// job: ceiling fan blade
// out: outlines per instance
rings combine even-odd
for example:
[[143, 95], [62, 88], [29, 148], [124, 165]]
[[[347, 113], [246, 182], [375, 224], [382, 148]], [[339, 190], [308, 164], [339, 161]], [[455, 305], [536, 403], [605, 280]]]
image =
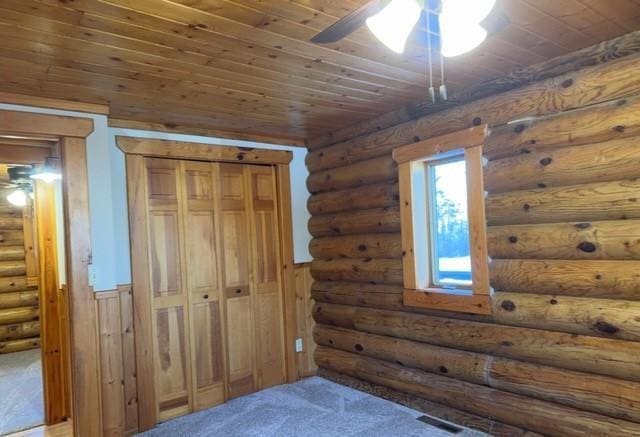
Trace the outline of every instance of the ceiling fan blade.
[[333, 43], [349, 35], [363, 25], [367, 19], [382, 10], [386, 2], [382, 0], [373, 0], [368, 3], [355, 10], [335, 23], [313, 37], [310, 41], [319, 44]]

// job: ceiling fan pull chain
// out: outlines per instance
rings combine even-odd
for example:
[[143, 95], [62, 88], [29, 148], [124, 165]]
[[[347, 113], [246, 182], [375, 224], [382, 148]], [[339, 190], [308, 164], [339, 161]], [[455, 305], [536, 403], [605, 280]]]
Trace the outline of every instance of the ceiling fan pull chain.
[[[440, 48], [439, 52], [440, 58], [440, 78], [441, 84], [439, 88], [439, 96], [441, 101], [447, 101], [447, 91], [445, 83], [444, 63], [443, 46], [442, 30], [440, 27], [440, 39], [439, 37]], [[438, 18], [442, 14], [443, 10], [442, 0], [437, 1], [437, 8]]]
[[432, 37], [431, 33], [430, 16], [430, 8], [428, 6], [423, 9], [426, 13], [427, 25], [427, 40], [428, 59], [429, 81], [429, 88], [428, 92], [432, 103], [436, 103], [436, 99], [435, 90], [433, 84], [433, 74], [432, 51], [432, 43], [431, 39]]
[[439, 94], [440, 98], [443, 102], [447, 100], [447, 91], [445, 83], [444, 64], [444, 57], [442, 53], [442, 47], [441, 45], [440, 56], [441, 78], [441, 84], [439, 90]]

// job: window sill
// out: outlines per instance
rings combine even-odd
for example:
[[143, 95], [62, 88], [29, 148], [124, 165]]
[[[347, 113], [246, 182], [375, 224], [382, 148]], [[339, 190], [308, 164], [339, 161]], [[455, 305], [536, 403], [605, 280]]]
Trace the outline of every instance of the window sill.
[[431, 288], [424, 290], [417, 290], [405, 289], [403, 293], [403, 305], [410, 307], [434, 309], [448, 311], [462, 312], [476, 314], [491, 315], [491, 299], [490, 295], [473, 295], [470, 289], [467, 293], [463, 293], [468, 290], [451, 290], [455, 293], [448, 293], [448, 289]]

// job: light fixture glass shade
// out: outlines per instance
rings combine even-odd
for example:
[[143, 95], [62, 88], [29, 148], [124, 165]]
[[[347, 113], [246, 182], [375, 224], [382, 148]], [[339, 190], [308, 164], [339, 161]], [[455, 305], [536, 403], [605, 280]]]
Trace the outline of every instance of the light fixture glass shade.
[[27, 196], [24, 190], [18, 189], [15, 190], [8, 195], [7, 194], [7, 199], [11, 204], [15, 206], [22, 207], [26, 205], [27, 203]]
[[441, 48], [443, 56], [448, 57], [454, 57], [470, 51], [479, 45], [485, 40], [487, 33], [479, 24], [467, 23], [466, 25], [460, 26], [454, 23], [449, 23], [445, 21], [441, 21], [442, 46]]
[[47, 158], [43, 166], [35, 169], [30, 176], [32, 179], [41, 180], [47, 183], [62, 179], [62, 175], [57, 164], [57, 160], [54, 158]]
[[384, 44], [390, 49], [397, 53], [403, 53], [407, 39], [420, 17], [422, 8], [421, 3], [417, 0], [391, 0], [380, 12], [366, 20], [366, 23], [371, 32]]
[[442, 15], [446, 15], [456, 19], [458, 21], [478, 24], [487, 17], [495, 6], [497, 0], [442, 0]]

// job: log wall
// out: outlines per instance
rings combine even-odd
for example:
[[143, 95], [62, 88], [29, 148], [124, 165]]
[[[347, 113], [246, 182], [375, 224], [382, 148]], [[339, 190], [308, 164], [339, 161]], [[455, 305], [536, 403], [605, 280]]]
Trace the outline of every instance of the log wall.
[[[312, 264], [316, 351], [315, 356], [321, 375], [432, 410], [433, 414], [487, 431], [487, 423], [515, 432], [551, 435], [640, 435], [640, 158], [640, 56], [633, 55], [541, 81], [360, 136], [341, 134], [341, 142], [316, 141], [307, 158], [309, 199]], [[484, 150], [486, 198], [491, 285], [494, 290], [490, 317], [412, 309], [402, 305], [402, 269], [397, 170], [391, 158], [392, 148], [484, 123], [492, 128]], [[352, 133], [363, 132], [357, 125]]]
[[[31, 205], [21, 208], [14, 207], [7, 202], [4, 193], [0, 197], [0, 354], [21, 351], [40, 347], [41, 343], [40, 334], [40, 317], [37, 264], [36, 259], [34, 235], [34, 225]], [[6, 176], [6, 168], [2, 167], [2, 171]]]

